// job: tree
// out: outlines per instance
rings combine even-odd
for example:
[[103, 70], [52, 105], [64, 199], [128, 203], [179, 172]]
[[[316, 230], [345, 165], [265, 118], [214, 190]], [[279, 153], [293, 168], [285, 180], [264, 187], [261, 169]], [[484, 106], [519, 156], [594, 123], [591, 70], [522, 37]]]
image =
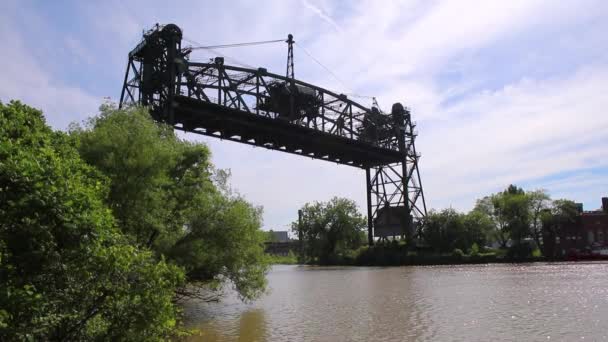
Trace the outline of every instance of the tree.
[[488, 217], [492, 224], [491, 227], [487, 233], [488, 241], [496, 241], [500, 244], [501, 248], [506, 248], [509, 238], [507, 222], [502, 210], [503, 206], [502, 204], [503, 198], [500, 193], [483, 197], [482, 199], [478, 199], [472, 212], [476, 212]]
[[530, 235], [530, 204], [529, 199], [524, 190], [513, 185], [510, 185], [503, 193], [503, 201], [500, 202], [502, 206], [501, 210], [507, 221], [507, 228], [511, 239], [514, 241], [515, 245], [519, 245], [523, 239]]
[[108, 192], [107, 179], [80, 159], [71, 139], [62, 133], [54, 132], [46, 125], [41, 112], [17, 102], [12, 102], [7, 105], [0, 103], [0, 218], [0, 329], [0, 340], [161, 340], [171, 334], [176, 324], [176, 310], [172, 302], [174, 291], [183, 281], [183, 273], [181, 269], [156, 258], [148, 251], [130, 245], [117, 228], [111, 212], [103, 202]]
[[487, 230], [492, 229], [492, 224], [489, 218], [484, 213], [477, 211], [472, 211], [466, 215], [459, 213], [455, 210], [451, 209], [445, 209], [440, 212], [430, 211], [426, 220], [424, 233], [425, 241], [438, 252], [442, 253], [451, 252], [455, 249], [468, 250], [475, 244], [483, 246], [486, 241]]
[[544, 246], [543, 252], [545, 256], [552, 257], [558, 256], [555, 247], [556, 238], [562, 235], [563, 229], [569, 225], [575, 224], [579, 213], [577, 204], [571, 200], [561, 199], [553, 201], [549, 209], [542, 210], [541, 217]]
[[[244, 299], [252, 299], [265, 290], [265, 274], [270, 266], [263, 253], [263, 233], [261, 229], [261, 208], [254, 207], [232, 191], [228, 184], [229, 172], [214, 169], [210, 162], [210, 152], [204, 144], [183, 141], [177, 137], [170, 126], [154, 122], [145, 108], [133, 107], [121, 111], [107, 104], [101, 108], [101, 114], [89, 120], [84, 127], [72, 126], [71, 135], [76, 141], [82, 158], [99, 170], [110, 180], [107, 204], [112, 210], [122, 231], [138, 246], [149, 247], [160, 257], [164, 257], [184, 268], [189, 284], [212, 288], [231, 283]], [[180, 294], [195, 294], [199, 290], [189, 291], [180, 289]]]
[[243, 300], [250, 300], [256, 298], [265, 290], [266, 284], [265, 276], [269, 268], [269, 261], [263, 252], [264, 232], [260, 230], [262, 210], [254, 207], [239, 196], [227, 196], [220, 193], [210, 193], [202, 195], [207, 198], [201, 201], [200, 205], [188, 219], [187, 227], [171, 247], [166, 255], [186, 269], [188, 280], [193, 284], [209, 285], [213, 287], [222, 285], [226, 279], [230, 281]]
[[297, 235], [301, 229], [304, 243], [306, 257], [313, 261], [318, 261], [321, 263], [327, 263], [332, 258], [349, 250], [356, 249], [363, 245], [365, 237], [366, 220], [359, 211], [354, 201], [342, 198], [333, 197], [329, 202], [320, 202], [308, 203], [302, 207], [302, 221], [300, 225], [297, 221], [292, 223], [292, 229]]
[[531, 228], [531, 233], [534, 240], [543, 253], [544, 255], [544, 243], [542, 237], [542, 212], [549, 207], [550, 202], [550, 198], [545, 189], [539, 189], [534, 191], [527, 193], [529, 204]]
[[492, 220], [488, 215], [480, 211], [473, 210], [464, 215], [463, 222], [464, 226], [468, 235], [468, 239], [471, 243], [482, 247], [487, 245], [488, 239], [491, 235], [494, 227]]
[[516, 245], [521, 243], [522, 240], [530, 235], [530, 200], [524, 190], [514, 185], [509, 185], [509, 187], [503, 191], [486, 197], [478, 201], [474, 210], [486, 213], [492, 220], [494, 224], [494, 236], [500, 244], [502, 248], [506, 248], [510, 238]]

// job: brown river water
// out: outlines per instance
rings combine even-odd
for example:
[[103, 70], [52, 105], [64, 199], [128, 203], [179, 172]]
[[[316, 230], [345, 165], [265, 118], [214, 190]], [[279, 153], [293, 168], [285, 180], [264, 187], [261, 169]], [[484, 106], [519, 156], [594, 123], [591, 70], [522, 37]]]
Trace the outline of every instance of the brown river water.
[[230, 292], [221, 303], [188, 302], [184, 308], [188, 326], [200, 329], [200, 335], [191, 337], [192, 341], [472, 341], [608, 341], [608, 263], [578, 263], [493, 264], [489, 265], [390, 267], [337, 267], [275, 266], [268, 275], [269, 293], [253, 303], [243, 304]]

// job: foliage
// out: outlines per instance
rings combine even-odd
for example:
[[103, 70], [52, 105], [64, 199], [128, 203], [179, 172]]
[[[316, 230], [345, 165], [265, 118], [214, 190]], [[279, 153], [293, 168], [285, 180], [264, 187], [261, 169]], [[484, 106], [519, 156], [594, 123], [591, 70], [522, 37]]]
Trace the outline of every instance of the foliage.
[[482, 212], [474, 210], [464, 215], [463, 222], [468, 237], [466, 240], [470, 242], [474, 245], [481, 246], [485, 246], [491, 238], [493, 227], [493, 223], [490, 217]]
[[229, 172], [214, 170], [209, 160], [211, 154], [205, 145], [181, 140], [174, 133], [172, 127], [154, 122], [145, 109], [137, 107], [119, 110], [111, 106], [102, 106], [100, 115], [89, 120], [84, 127], [72, 126], [71, 135], [77, 143], [82, 158], [98, 169], [110, 180], [107, 204], [112, 209], [121, 229], [135, 245], [151, 248], [159, 257], [163, 256], [184, 268], [189, 282], [199, 284], [206, 288], [214, 288], [230, 282], [244, 299], [253, 299], [264, 291], [266, 283], [265, 276], [269, 266], [263, 254], [261, 224], [261, 209], [251, 205], [238, 195], [233, 193], [228, 185]]
[[542, 215], [543, 211], [547, 209], [551, 203], [550, 198], [546, 191], [546, 190], [541, 189], [529, 192], [527, 194], [529, 200], [530, 222], [531, 234], [537, 246], [542, 250], [543, 246], [542, 231]]
[[452, 256], [456, 258], [463, 258], [465, 254], [464, 253], [461, 249], [457, 248], [455, 248], [452, 252]]
[[272, 264], [276, 264], [291, 265], [298, 264], [298, 258], [294, 252], [290, 250], [287, 256], [269, 254], [267, 255], [270, 260], [271, 265]]
[[507, 257], [510, 259], [514, 259], [518, 260], [525, 259], [532, 257], [533, 253], [536, 248], [533, 243], [529, 243], [532, 241], [524, 241], [515, 244], [508, 248], [507, 253]]
[[276, 235], [273, 230], [269, 230], [269, 231], [264, 232], [264, 242], [277, 242], [278, 240], [277, 236]]
[[491, 228], [487, 235], [488, 241], [498, 241], [502, 248], [506, 248], [509, 238], [509, 234], [505, 215], [502, 215], [500, 202], [501, 200], [500, 194], [493, 194], [477, 200], [476, 204], [472, 212], [477, 212], [486, 216], [491, 223]]
[[440, 212], [432, 211], [428, 214], [424, 230], [425, 241], [436, 251], [440, 253], [445, 252], [450, 252], [456, 248], [463, 250], [467, 250], [472, 244], [484, 245], [486, 239], [487, 231], [492, 228], [488, 217], [482, 213], [477, 211], [473, 211], [466, 215], [459, 213], [453, 209], [446, 209]]
[[497, 203], [500, 212], [507, 224], [506, 227], [511, 239], [517, 244], [521, 243], [522, 240], [530, 235], [530, 221], [529, 198], [524, 190], [513, 185], [510, 185], [507, 189], [500, 194], [500, 199]]
[[329, 263], [331, 259], [352, 249], [356, 249], [363, 245], [365, 240], [365, 234], [366, 220], [358, 210], [354, 201], [346, 199], [334, 197], [329, 202], [323, 202], [307, 203], [302, 209], [302, 221], [301, 225], [297, 222], [292, 222], [292, 229], [297, 235], [300, 229], [304, 240], [304, 253], [306, 258], [311, 261], [317, 261], [321, 263]]
[[120, 233], [111, 212], [103, 202], [108, 193], [107, 180], [94, 169], [83, 162], [65, 134], [53, 132], [45, 123], [41, 112], [16, 102], [6, 105], [0, 104], [0, 233], [0, 340], [91, 340], [96, 339], [159, 340], [171, 333], [176, 326], [176, 311], [172, 303], [174, 288], [183, 282], [183, 272], [177, 267], [157, 259], [149, 252], [130, 245]]
[[542, 246], [542, 234], [541, 213], [550, 204], [550, 198], [544, 189], [526, 192], [521, 188], [511, 184], [508, 188], [501, 192], [484, 197], [478, 200], [475, 207], [472, 212], [478, 212], [483, 214], [489, 219], [488, 224], [488, 241], [498, 241], [501, 247], [506, 249], [510, 241], [513, 244], [520, 244], [525, 238], [532, 237], [538, 246]]
[[555, 239], [560, 236], [563, 228], [576, 222], [578, 215], [578, 209], [577, 204], [572, 201], [564, 199], [559, 199], [552, 202], [551, 207], [541, 213], [542, 228], [543, 234], [543, 252], [545, 256], [553, 257], [557, 256], [558, 252], [555, 247]]
[[84, 128], [72, 125], [71, 134], [77, 140], [80, 153], [83, 159], [98, 169], [111, 180], [108, 202], [121, 228], [137, 245], [146, 246], [161, 244], [181, 230], [189, 213], [200, 192], [215, 191], [210, 179], [209, 151], [204, 145], [185, 142], [178, 139], [170, 126], [155, 123], [144, 108], [131, 108], [127, 110], [117, 110], [110, 106], [103, 106], [100, 115], [89, 119]]
[[478, 256], [480, 251], [479, 252], [479, 247], [477, 243], [473, 243], [473, 244], [470, 249], [470, 252], [469, 252], [471, 256]]
[[175, 261], [186, 269], [189, 280], [203, 283], [220, 283], [228, 278], [243, 299], [248, 300], [256, 298], [264, 291], [266, 284], [265, 275], [269, 268], [269, 261], [264, 254], [263, 245], [264, 233], [260, 230], [261, 220], [261, 209], [253, 207], [239, 196], [228, 196], [218, 193], [208, 193], [205, 200], [200, 203], [198, 209], [188, 220], [187, 227], [171, 247], [167, 254], [170, 259]]

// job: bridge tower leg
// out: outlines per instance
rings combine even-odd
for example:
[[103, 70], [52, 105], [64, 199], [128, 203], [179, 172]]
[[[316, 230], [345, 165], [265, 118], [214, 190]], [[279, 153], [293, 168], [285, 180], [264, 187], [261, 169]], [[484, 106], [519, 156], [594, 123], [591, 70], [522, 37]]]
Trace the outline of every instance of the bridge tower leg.
[[373, 224], [373, 220], [372, 215], [373, 217], [372, 204], [372, 190], [371, 175], [370, 168], [368, 167], [364, 170], [366, 170], [366, 181], [367, 203], [367, 209], [368, 241], [368, 245], [374, 245]]
[[143, 39], [130, 53], [120, 98], [119, 107], [130, 104], [138, 104], [150, 107], [150, 113], [156, 120], [172, 124], [174, 123], [174, 97], [179, 94], [180, 67], [187, 67], [181, 51], [182, 32], [180, 28], [172, 23], [164, 26], [156, 26], [151, 30], [145, 33]]
[[367, 206], [368, 212], [368, 238], [370, 245], [373, 244], [373, 237], [385, 238], [399, 236], [406, 239], [409, 244], [415, 238], [423, 219], [426, 215], [426, 206], [418, 166], [418, 160], [420, 156], [415, 150], [415, 140], [416, 136], [415, 125], [412, 121], [410, 112], [399, 103], [393, 105], [391, 114], [393, 119], [399, 151], [403, 154], [403, 161], [398, 163], [375, 166], [366, 169]]

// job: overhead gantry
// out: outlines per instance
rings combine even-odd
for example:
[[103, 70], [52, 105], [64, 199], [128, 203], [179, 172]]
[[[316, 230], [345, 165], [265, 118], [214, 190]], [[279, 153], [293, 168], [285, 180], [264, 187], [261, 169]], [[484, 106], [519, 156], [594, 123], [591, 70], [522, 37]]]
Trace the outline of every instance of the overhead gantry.
[[385, 114], [377, 107], [368, 108], [341, 94], [295, 79], [293, 75], [293, 38], [290, 34], [287, 42], [289, 47], [286, 77], [274, 74], [263, 68], [253, 69], [225, 64], [222, 56], [205, 63], [189, 61], [192, 48], [182, 48], [182, 30], [174, 24], [158, 25], [144, 34], [141, 42], [130, 52], [120, 99], [120, 106], [135, 104], [147, 106], [155, 120], [172, 125], [176, 129], [360, 168], [366, 171], [368, 227], [368, 241], [373, 245], [374, 237], [401, 236], [412, 237], [427, 213], [418, 167], [419, 154], [415, 150], [415, 124], [408, 109], [397, 103], [393, 105], [390, 114]]

